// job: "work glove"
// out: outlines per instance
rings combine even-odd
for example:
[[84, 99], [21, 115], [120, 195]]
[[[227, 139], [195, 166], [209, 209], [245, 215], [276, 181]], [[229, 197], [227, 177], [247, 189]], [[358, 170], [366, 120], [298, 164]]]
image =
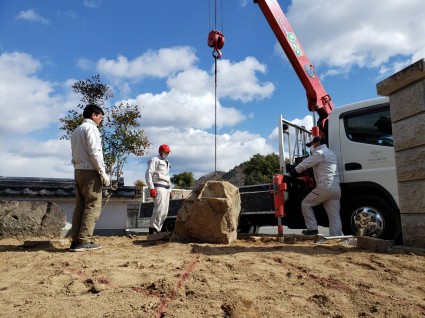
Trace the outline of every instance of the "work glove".
[[101, 176], [101, 178], [103, 186], [108, 187], [110, 186], [111, 182], [109, 175], [105, 174], [107, 173], [102, 173]]
[[156, 196], [156, 190], [154, 189], [150, 189], [150, 197], [155, 198]]
[[289, 173], [290, 176], [295, 177], [298, 175], [297, 170], [296, 172], [295, 168], [294, 168], [290, 170]]

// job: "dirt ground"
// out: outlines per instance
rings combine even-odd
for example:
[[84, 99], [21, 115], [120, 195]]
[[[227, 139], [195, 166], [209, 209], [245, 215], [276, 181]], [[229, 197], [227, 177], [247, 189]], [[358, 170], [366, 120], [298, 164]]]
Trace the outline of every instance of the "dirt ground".
[[420, 251], [393, 250], [389, 253], [373, 253], [342, 242], [328, 242], [324, 244], [316, 244], [312, 241], [297, 241], [292, 244], [282, 243], [269, 236], [257, 237], [244, 236], [231, 245], [193, 244], [183, 244], [160, 241], [148, 242], [145, 236], [128, 237], [95, 237], [104, 247], [96, 251], [73, 253], [56, 241], [51, 244], [27, 248], [23, 247], [24, 239], [0, 239], [1, 262], [0, 291], [0, 317], [40, 317], [220, 317], [425, 317], [425, 254]]

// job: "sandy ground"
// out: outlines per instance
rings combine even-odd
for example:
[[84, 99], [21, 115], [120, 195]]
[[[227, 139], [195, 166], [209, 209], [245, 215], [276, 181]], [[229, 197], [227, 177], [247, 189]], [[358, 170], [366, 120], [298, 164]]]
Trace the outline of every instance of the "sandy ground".
[[399, 250], [388, 253], [373, 253], [342, 242], [329, 242], [325, 244], [316, 244], [312, 241], [297, 241], [293, 244], [281, 243], [269, 236], [241, 237], [232, 245], [192, 244], [171, 243], [162, 241], [150, 242], [143, 235], [131, 237], [95, 237], [104, 247], [96, 251], [72, 253], [59, 241], [30, 248], [23, 248], [24, 239], [0, 239], [1, 264], [0, 289], [0, 317], [7, 317], [183, 317], [406, 317], [425, 317], [425, 254], [420, 251]]

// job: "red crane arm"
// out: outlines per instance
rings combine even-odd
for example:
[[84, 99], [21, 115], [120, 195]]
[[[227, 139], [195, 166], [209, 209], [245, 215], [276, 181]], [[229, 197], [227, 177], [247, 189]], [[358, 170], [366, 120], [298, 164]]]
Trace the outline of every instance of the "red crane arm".
[[323, 87], [318, 76], [316, 74], [313, 66], [310, 62], [283, 12], [277, 0], [253, 0], [258, 4], [290, 62], [298, 77], [306, 90], [309, 111], [316, 111], [319, 116], [319, 127], [323, 125], [334, 106], [329, 95]]

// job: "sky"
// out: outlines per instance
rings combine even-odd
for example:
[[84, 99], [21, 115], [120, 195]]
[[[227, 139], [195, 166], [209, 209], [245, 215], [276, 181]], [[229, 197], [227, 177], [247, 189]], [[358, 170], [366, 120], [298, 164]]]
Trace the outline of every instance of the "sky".
[[[136, 179], [144, 180], [147, 161], [157, 154], [158, 146], [165, 143], [171, 146], [171, 175], [191, 171], [196, 178], [215, 171], [228, 171], [258, 153], [264, 155], [278, 151], [277, 125], [279, 116], [310, 129], [314, 122], [308, 109], [304, 90], [259, 7], [250, 0], [170, 0], [155, 1], [137, 0], [0, 0], [0, 176], [23, 177], [73, 178], [70, 141], [61, 139], [60, 119], [79, 104], [81, 96], [72, 92], [72, 84], [99, 74], [102, 81], [112, 89], [115, 97], [107, 102], [109, 107], [122, 102], [140, 106], [141, 114], [140, 125], [152, 145], [144, 157], [131, 156], [124, 168], [125, 185], [133, 185]], [[280, 5], [335, 106], [378, 97], [375, 84], [425, 56], [425, 0], [278, 0]], [[214, 57], [207, 43], [208, 33], [214, 28], [224, 33], [225, 39], [222, 58], [217, 61], [217, 97], [215, 93]]]

